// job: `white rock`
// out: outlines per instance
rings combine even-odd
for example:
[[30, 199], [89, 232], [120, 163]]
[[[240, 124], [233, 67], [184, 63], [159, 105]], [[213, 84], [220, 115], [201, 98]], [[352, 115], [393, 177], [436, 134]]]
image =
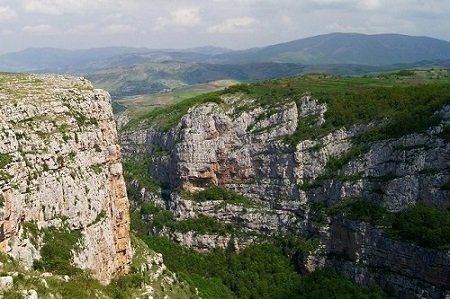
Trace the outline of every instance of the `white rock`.
[[0, 277], [0, 288], [7, 288], [12, 286], [13, 284], [13, 277], [11, 276], [4, 276]]
[[38, 299], [38, 294], [35, 290], [31, 289], [29, 290], [28, 291], [26, 298], [29, 299]]

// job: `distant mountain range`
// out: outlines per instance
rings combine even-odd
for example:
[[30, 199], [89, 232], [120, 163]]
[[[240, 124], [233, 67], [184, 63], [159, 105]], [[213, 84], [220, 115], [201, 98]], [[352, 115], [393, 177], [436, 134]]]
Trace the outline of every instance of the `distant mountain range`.
[[376, 66], [383, 66], [402, 63], [411, 63], [426, 60], [450, 59], [450, 42], [427, 37], [418, 37], [395, 34], [384, 34], [370, 35], [351, 33], [333, 33], [293, 41], [266, 47], [232, 52], [216, 55], [213, 60], [220, 62], [246, 63], [253, 62], [264, 62], [299, 63], [311, 65], [326, 64], [354, 64]]
[[314, 72], [320, 72], [343, 75], [355, 75], [418, 67], [450, 67], [450, 42], [426, 37], [416, 37], [394, 34], [369, 35], [348, 33], [333, 33], [260, 48], [256, 48], [240, 51], [214, 47], [204, 47], [188, 49], [164, 49], [152, 50], [144, 48], [118, 47], [100, 48], [80, 50], [70, 50], [50, 48], [33, 48], [14, 53], [0, 55], [0, 71], [19, 72], [39, 72], [66, 73], [86, 76], [98, 87], [106, 89], [115, 97], [149, 94], [173, 89], [182, 86], [224, 79], [232, 79], [242, 81], [276, 78]]
[[80, 50], [68, 50], [49, 48], [33, 48], [14, 53], [5, 54], [0, 56], [0, 70], [5, 71], [79, 72], [88, 72], [94, 70], [126, 66], [137, 64], [154, 62], [173, 61], [219, 64], [281, 63], [291, 63], [309, 65], [352, 64], [370, 66], [386, 66], [396, 64], [412, 63], [423, 61], [450, 60], [450, 42], [427, 37], [418, 37], [395, 34], [384, 34], [370, 35], [351, 33], [331, 33], [260, 48], [256, 48], [240, 51], [233, 51], [228, 49], [212, 47], [206, 47], [178, 50], [169, 49], [153, 50], [142, 48], [115, 47]]

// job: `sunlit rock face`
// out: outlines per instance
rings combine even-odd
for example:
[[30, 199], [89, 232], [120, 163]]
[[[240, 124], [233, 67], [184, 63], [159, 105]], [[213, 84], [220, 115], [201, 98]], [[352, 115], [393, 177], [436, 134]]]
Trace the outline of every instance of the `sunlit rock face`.
[[29, 267], [40, 257], [39, 249], [42, 245], [42, 236], [32, 236], [28, 227], [32, 226], [42, 230], [53, 226], [81, 232], [81, 237], [73, 253], [73, 264], [83, 269], [92, 270], [96, 277], [103, 282], [108, 282], [114, 274], [127, 272], [131, 256], [129, 233], [129, 206], [122, 172], [121, 157], [116, 128], [113, 118], [109, 93], [92, 88], [91, 83], [82, 78], [48, 75], [0, 74], [0, 81], [0, 227], [0, 250], [20, 259]]

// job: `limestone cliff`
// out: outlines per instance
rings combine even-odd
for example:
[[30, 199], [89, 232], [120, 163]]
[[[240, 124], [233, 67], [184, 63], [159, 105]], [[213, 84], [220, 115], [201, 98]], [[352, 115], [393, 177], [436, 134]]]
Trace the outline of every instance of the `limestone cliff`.
[[48, 75], [0, 74], [0, 250], [22, 260], [29, 268], [39, 257], [44, 241], [39, 233], [53, 226], [79, 232], [81, 236], [73, 250], [73, 264], [83, 269], [92, 270], [98, 280], [108, 282], [114, 273], [127, 273], [131, 255], [129, 228], [129, 206], [122, 172], [121, 155], [109, 95], [104, 91], [94, 89], [90, 83], [82, 78]]
[[[314, 119], [314, 126], [320, 126], [325, 122], [324, 115], [328, 107], [306, 94], [296, 99], [288, 100], [269, 111], [257, 105], [246, 95], [222, 95], [221, 104], [209, 103], [192, 107], [175, 127], [167, 131], [153, 127], [124, 132], [120, 140], [128, 157], [151, 157], [151, 165], [148, 172], [164, 186], [170, 194], [162, 201], [144, 189], [140, 192], [144, 199], [153, 200], [160, 206], [168, 208], [180, 219], [204, 215], [226, 222], [236, 223], [248, 230], [266, 234], [289, 233], [319, 237], [322, 243], [315, 256], [308, 257], [304, 262], [307, 269], [329, 265], [355, 281], [368, 283], [376, 281], [397, 296], [406, 298], [411, 294], [417, 297], [442, 298], [450, 285], [450, 259], [448, 253], [434, 251], [391, 239], [378, 228], [359, 222], [348, 221], [339, 217], [328, 217], [325, 224], [320, 223], [311, 206], [324, 200], [329, 206], [345, 198], [363, 198], [380, 205], [392, 212], [400, 211], [420, 201], [426, 201], [441, 207], [450, 207], [450, 191], [442, 187], [448, 181], [450, 165], [450, 143], [441, 135], [450, 122], [450, 106], [444, 105], [435, 114], [441, 121], [422, 133], [412, 133], [401, 137], [367, 143], [363, 149], [354, 144], [353, 137], [377, 124], [359, 125], [337, 129], [319, 138], [301, 141], [294, 147], [285, 141], [285, 137], [291, 135], [308, 120]], [[197, 202], [170, 191], [177, 189], [196, 191], [212, 185], [220, 185], [248, 196], [261, 207], [248, 207], [211, 201]], [[227, 242], [216, 242], [216, 236], [205, 242], [205, 235], [196, 235], [192, 232], [182, 235], [164, 229], [158, 232], [187, 245], [203, 249], [206, 245], [225, 247]], [[337, 160], [339, 166], [331, 169], [330, 163]]]

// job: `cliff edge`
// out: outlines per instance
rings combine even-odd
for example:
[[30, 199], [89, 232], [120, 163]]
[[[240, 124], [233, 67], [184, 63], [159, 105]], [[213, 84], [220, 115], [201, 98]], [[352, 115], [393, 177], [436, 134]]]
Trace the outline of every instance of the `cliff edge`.
[[129, 224], [129, 206], [122, 171], [120, 149], [108, 93], [93, 88], [90, 82], [82, 78], [51, 75], [0, 74], [0, 251], [22, 260], [27, 267], [39, 264], [45, 270], [52, 266], [37, 262], [49, 254], [49, 247], [57, 236], [69, 236], [73, 246], [70, 250], [71, 264], [82, 269], [91, 270], [96, 278], [103, 282], [108, 282], [114, 274], [127, 273], [131, 255]]

